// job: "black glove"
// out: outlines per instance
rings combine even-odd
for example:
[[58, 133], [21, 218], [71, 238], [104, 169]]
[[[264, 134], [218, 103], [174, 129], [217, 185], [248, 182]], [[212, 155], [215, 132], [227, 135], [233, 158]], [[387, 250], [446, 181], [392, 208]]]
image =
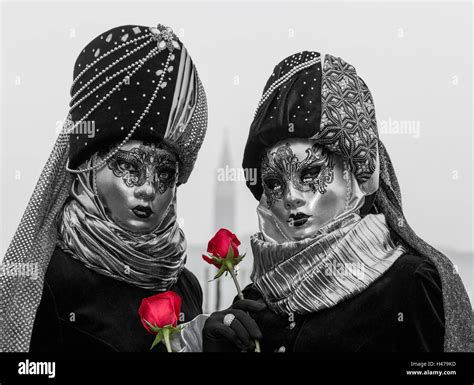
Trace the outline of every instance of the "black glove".
[[[265, 303], [246, 299], [236, 301], [229, 309], [213, 313], [210, 316], [206, 321], [203, 330], [203, 352], [229, 352], [254, 351], [255, 347], [255, 340], [262, 340], [262, 334], [257, 324], [254, 320], [247, 312], [257, 312], [262, 310], [266, 307]], [[235, 317], [229, 325], [224, 324], [224, 316], [231, 314]]]

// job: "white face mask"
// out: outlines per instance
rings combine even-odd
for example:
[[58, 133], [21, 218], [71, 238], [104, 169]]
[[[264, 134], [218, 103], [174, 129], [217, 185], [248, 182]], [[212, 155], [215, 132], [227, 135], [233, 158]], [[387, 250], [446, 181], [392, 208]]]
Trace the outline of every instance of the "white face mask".
[[360, 188], [353, 174], [349, 171], [341, 157], [327, 151], [310, 139], [293, 138], [279, 142], [267, 150], [261, 165], [262, 179], [264, 193], [257, 210], [259, 217], [261, 231], [268, 240], [280, 243], [286, 241], [295, 241], [313, 237], [317, 231], [334, 220], [360, 209], [364, 202], [365, 194]]

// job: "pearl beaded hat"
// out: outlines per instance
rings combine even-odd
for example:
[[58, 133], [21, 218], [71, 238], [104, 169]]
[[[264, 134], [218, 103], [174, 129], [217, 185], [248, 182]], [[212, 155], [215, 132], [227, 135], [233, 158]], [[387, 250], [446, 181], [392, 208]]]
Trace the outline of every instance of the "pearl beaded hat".
[[106, 148], [115, 143], [115, 147], [102, 162], [95, 166], [98, 168], [117, 152], [120, 147], [132, 138], [149, 141], [164, 141], [176, 151], [179, 159], [179, 183], [185, 183], [192, 169], [203, 140], [207, 125], [207, 105], [205, 93], [196, 69], [186, 49], [171, 29], [162, 25], [151, 27], [129, 25], [111, 29], [92, 40], [78, 56], [74, 69], [74, 78], [71, 90], [70, 115], [73, 125], [70, 129], [69, 141], [70, 145], [68, 171], [75, 173], [86, 171], [78, 167], [95, 152]]

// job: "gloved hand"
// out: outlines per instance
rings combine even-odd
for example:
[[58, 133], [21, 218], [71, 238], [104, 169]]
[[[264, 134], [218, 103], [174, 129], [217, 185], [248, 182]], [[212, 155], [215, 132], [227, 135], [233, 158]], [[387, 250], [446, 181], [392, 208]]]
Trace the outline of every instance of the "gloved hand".
[[250, 316], [248, 312], [257, 312], [262, 310], [266, 307], [265, 303], [247, 299], [237, 301], [229, 308], [225, 310], [212, 313], [206, 321], [203, 330], [203, 352], [227, 352], [254, 351], [255, 347], [254, 339], [261, 340], [263, 336], [255, 320]]

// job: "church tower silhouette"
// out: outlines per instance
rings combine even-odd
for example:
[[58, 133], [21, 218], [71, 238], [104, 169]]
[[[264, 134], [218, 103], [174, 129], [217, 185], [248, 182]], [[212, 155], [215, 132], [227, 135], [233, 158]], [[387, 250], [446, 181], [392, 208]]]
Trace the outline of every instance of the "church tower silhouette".
[[[214, 204], [214, 226], [216, 233], [219, 228], [226, 228], [234, 232], [235, 230], [235, 183], [231, 180], [218, 178], [219, 173], [219, 169], [224, 170], [223, 175], [225, 176], [228, 174], [224, 171], [232, 167], [232, 158], [228, 130], [225, 129], [222, 144], [220, 152], [221, 152], [215, 173], [216, 177], [216, 182], [214, 190], [214, 195], [215, 199]], [[218, 279], [216, 283], [215, 301], [214, 308], [218, 311], [222, 304], [222, 286], [221, 279]]]

